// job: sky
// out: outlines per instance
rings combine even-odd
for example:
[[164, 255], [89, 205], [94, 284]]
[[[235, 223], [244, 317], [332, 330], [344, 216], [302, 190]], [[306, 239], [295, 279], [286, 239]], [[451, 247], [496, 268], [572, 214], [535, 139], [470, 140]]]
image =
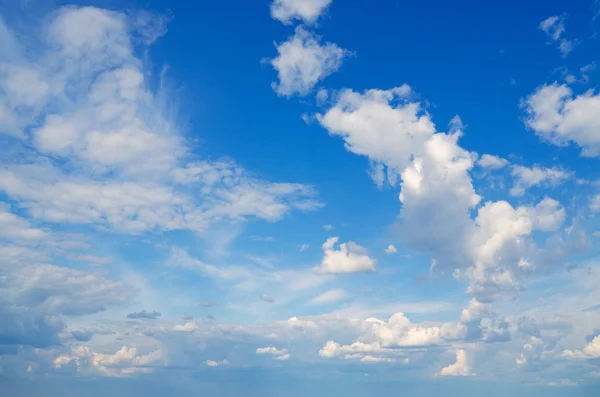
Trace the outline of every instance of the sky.
[[385, 394], [400, 396], [597, 396], [600, 391], [600, 99], [599, 91], [600, 3], [592, 0], [532, 2], [426, 1], [291, 0], [217, 1], [102, 0], [73, 3], [49, 0], [0, 1], [0, 394], [10, 396], [236, 396], [286, 397], [343, 395], [357, 397]]

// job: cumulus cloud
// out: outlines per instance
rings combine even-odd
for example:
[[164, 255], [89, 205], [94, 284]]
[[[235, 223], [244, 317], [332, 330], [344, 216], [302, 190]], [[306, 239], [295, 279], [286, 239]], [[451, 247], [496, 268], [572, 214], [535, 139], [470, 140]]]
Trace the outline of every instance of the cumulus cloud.
[[566, 16], [562, 15], [563, 16], [552, 16], [546, 19], [540, 23], [539, 28], [548, 36], [551, 41], [556, 43], [559, 50], [564, 59], [572, 50], [574, 45], [573, 41], [565, 38], [565, 22]]
[[278, 73], [279, 83], [272, 83], [273, 89], [280, 95], [289, 97], [296, 94], [302, 96], [309, 94], [315, 85], [339, 69], [344, 58], [349, 55], [349, 52], [332, 43], [321, 44], [319, 37], [300, 26], [295, 29], [295, 34], [286, 41], [277, 45], [278, 56], [268, 61]]
[[339, 244], [339, 249], [335, 249], [335, 245], [339, 242], [339, 237], [331, 237], [323, 245], [324, 256], [320, 265], [314, 268], [317, 273], [324, 274], [345, 274], [363, 272], [374, 272], [376, 264], [375, 260], [369, 257], [366, 249], [351, 241], [347, 243], [343, 243]]
[[314, 24], [327, 9], [333, 0], [274, 0], [270, 7], [271, 15], [273, 18], [278, 20], [287, 25], [291, 24], [295, 20], [301, 20], [307, 24]]
[[470, 369], [468, 357], [466, 351], [461, 349], [456, 351], [456, 362], [442, 369], [439, 374], [441, 376], [470, 376]]
[[256, 354], [263, 354], [278, 355], [282, 355], [287, 353], [287, 349], [278, 349], [272, 346], [268, 346], [270, 347], [258, 348], [256, 350]]
[[397, 248], [393, 245], [391, 244], [383, 251], [388, 254], [393, 254], [397, 252]]
[[287, 349], [278, 349], [272, 346], [268, 346], [270, 347], [258, 348], [256, 350], [256, 354], [263, 355], [271, 355], [276, 356], [272, 358], [279, 361], [284, 361], [289, 360], [292, 356], [288, 353]]
[[229, 361], [225, 359], [220, 361], [208, 360], [205, 361], [205, 364], [210, 367], [215, 367], [227, 365], [229, 364]]
[[[432, 255], [432, 265], [430, 271], [442, 273], [450, 268], [456, 277], [468, 281], [467, 291], [483, 301], [494, 300], [503, 293], [514, 293], [520, 290], [520, 279], [525, 273], [525, 268], [517, 265], [529, 261], [544, 263], [548, 258], [543, 258], [531, 237], [533, 230], [550, 230], [560, 223], [564, 216], [556, 203], [548, 201], [533, 210], [531, 206], [515, 208], [505, 201], [481, 203], [482, 198], [476, 193], [470, 174], [477, 156], [463, 149], [458, 142], [463, 133], [463, 123], [457, 115], [450, 121], [448, 133], [437, 132], [430, 116], [414, 98], [411, 88], [404, 85], [388, 90], [373, 89], [360, 93], [349, 90], [341, 90], [328, 110], [315, 116], [331, 135], [342, 137], [347, 150], [367, 157], [372, 162], [381, 166], [391, 184], [400, 181], [401, 189], [399, 198], [402, 204], [399, 220], [400, 231], [407, 248]], [[514, 171], [521, 190], [539, 183], [559, 183], [569, 174], [556, 169], [541, 169], [542, 179], [529, 178], [531, 169], [515, 167]], [[542, 215], [546, 210], [548, 217]]]
[[161, 316], [161, 313], [154, 311], [149, 312], [151, 311], [141, 310], [143, 311], [128, 313], [126, 317], [130, 319], [155, 319]]
[[600, 115], [600, 97], [591, 90], [573, 97], [573, 90], [566, 85], [561, 85], [554, 83], [550, 85], [544, 85], [540, 87], [523, 101], [523, 106], [527, 114], [526, 125], [534, 131], [543, 140], [558, 146], [563, 146], [570, 143], [574, 143], [582, 149], [581, 154], [586, 157], [596, 157], [600, 155]]
[[67, 371], [82, 373], [92, 375], [113, 376], [125, 376], [137, 373], [149, 373], [153, 371], [151, 365], [155, 365], [163, 361], [162, 351], [158, 350], [153, 351], [146, 354], [140, 354], [137, 348], [124, 346], [119, 350], [112, 354], [94, 352], [87, 346], [77, 346], [72, 348], [70, 353], [58, 356], [54, 361], [55, 368]]
[[567, 358], [578, 359], [591, 359], [600, 358], [600, 334], [592, 339], [583, 349], [579, 350], [565, 350], [562, 355]]
[[477, 161], [477, 165], [483, 168], [490, 169], [494, 170], [503, 168], [509, 164], [508, 160], [502, 158], [494, 155], [485, 154]]
[[511, 172], [514, 179], [514, 185], [509, 192], [513, 196], [520, 196], [524, 194], [528, 188], [536, 186], [548, 186], [552, 187], [560, 184], [571, 178], [572, 173], [555, 167], [553, 168], [547, 168], [536, 166], [530, 168], [522, 166], [514, 165]]

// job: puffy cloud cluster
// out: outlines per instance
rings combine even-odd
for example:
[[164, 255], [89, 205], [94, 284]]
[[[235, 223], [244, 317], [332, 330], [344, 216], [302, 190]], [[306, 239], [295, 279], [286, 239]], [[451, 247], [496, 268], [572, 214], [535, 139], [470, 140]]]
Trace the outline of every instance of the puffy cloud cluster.
[[591, 359], [600, 358], [600, 334], [591, 340], [583, 349], [579, 350], [566, 350], [563, 352], [563, 356], [568, 358], [579, 359]]
[[149, 373], [153, 371], [152, 367], [162, 362], [162, 353], [159, 349], [145, 354], [138, 354], [138, 350], [134, 347], [123, 346], [122, 348], [113, 354], [99, 353], [92, 351], [86, 346], [77, 346], [72, 349], [70, 354], [64, 354], [57, 357], [54, 361], [55, 368], [64, 371], [76, 372], [101, 375], [106, 376], [125, 376], [140, 373]]
[[275, 360], [281, 361], [285, 361], [291, 358], [291, 355], [289, 354], [287, 349], [278, 349], [272, 346], [268, 346], [270, 347], [258, 348], [256, 350], [256, 354], [263, 355], [273, 355]]
[[314, 268], [317, 273], [324, 274], [345, 274], [363, 272], [370, 272], [375, 271], [376, 261], [368, 256], [367, 250], [359, 245], [351, 241], [347, 243], [340, 243], [339, 249], [335, 249], [335, 245], [339, 242], [339, 237], [331, 237], [323, 245], [324, 256], [320, 265]]
[[272, 83], [273, 89], [280, 95], [289, 97], [296, 94], [303, 96], [311, 92], [315, 85], [339, 69], [344, 58], [350, 53], [333, 43], [320, 44], [320, 38], [299, 25], [295, 30], [295, 34], [286, 41], [277, 45], [278, 56], [269, 61], [278, 74], [279, 83]]
[[439, 374], [441, 376], [470, 376], [470, 367], [467, 353], [464, 349], [456, 350], [456, 359], [455, 363], [449, 365], [449, 366], [442, 368]]
[[[437, 132], [431, 118], [418, 102], [414, 102], [411, 88], [404, 85], [388, 90], [371, 89], [361, 93], [343, 89], [325, 114], [317, 114], [317, 120], [333, 135], [343, 137], [347, 150], [357, 154], [367, 156], [369, 160], [385, 168], [388, 181], [393, 184], [400, 180], [401, 185], [400, 200], [402, 204], [400, 219], [404, 240], [408, 248], [432, 254], [433, 260], [432, 271], [441, 271], [449, 267], [454, 269], [456, 277], [465, 277], [469, 284], [468, 291], [483, 301], [493, 299], [504, 291], [515, 291], [519, 290], [517, 274], [522, 272], [522, 265], [536, 249], [531, 236], [534, 230], [548, 231], [557, 229], [563, 222], [565, 214], [559, 203], [548, 198], [536, 206], [515, 208], [506, 201], [481, 203], [481, 198], [475, 191], [469, 174], [477, 157], [457, 144], [462, 134], [462, 122], [457, 116], [451, 121], [448, 133]], [[555, 180], [555, 172], [544, 172], [544, 179], [532, 181], [519, 167], [520, 185], [529, 186], [540, 183], [545, 179]], [[493, 168], [507, 165], [502, 159], [483, 157], [480, 165]]]
[[527, 114], [526, 125], [532, 129], [541, 139], [556, 145], [563, 146], [570, 143], [574, 143], [582, 149], [582, 155], [588, 157], [596, 157], [600, 155], [600, 96], [591, 91], [575, 96], [572, 89], [563, 84], [554, 83], [549, 85], [544, 85], [540, 87], [523, 101], [523, 106]]

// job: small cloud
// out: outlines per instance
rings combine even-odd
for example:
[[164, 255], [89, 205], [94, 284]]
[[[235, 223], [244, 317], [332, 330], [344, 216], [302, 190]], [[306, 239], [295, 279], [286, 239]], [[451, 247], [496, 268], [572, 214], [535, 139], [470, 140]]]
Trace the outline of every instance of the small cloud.
[[397, 252], [397, 248], [393, 245], [391, 244], [383, 251], [388, 254], [393, 254]]
[[509, 164], [508, 160], [494, 155], [485, 154], [477, 161], [477, 165], [483, 168], [490, 169], [494, 170], [503, 168]]
[[334, 226], [329, 224], [327, 224], [323, 226], [323, 229], [329, 231], [334, 229]]
[[184, 314], [186, 313], [182, 314], [181, 313], [180, 318], [183, 320], [188, 321], [193, 319], [193, 316], [188, 314]]
[[309, 245], [307, 244], [302, 244], [301, 249], [300, 247], [300, 251], [304, 251], [309, 248]]
[[290, 359], [291, 357], [287, 349], [277, 349], [277, 348], [273, 346], [268, 346], [270, 347], [258, 348], [256, 350], [256, 354], [263, 355], [273, 355], [275, 360], [284, 361]]
[[275, 298], [271, 297], [272, 296], [264, 295], [264, 294], [259, 296], [260, 300], [265, 301], [263, 302], [273, 303], [275, 302]]
[[143, 310], [139, 312], [135, 312], [127, 314], [126, 318], [133, 319], [156, 319], [156, 318], [161, 316], [161, 313], [155, 311], [149, 312], [145, 310]]
[[216, 305], [216, 302], [212, 301], [204, 301], [200, 302], [199, 306], [204, 307], [211, 307]]
[[230, 364], [229, 363], [229, 361], [225, 359], [220, 361], [207, 360], [206, 359], [205, 364], [210, 367], [216, 367], [226, 365]]
[[351, 241], [339, 244], [339, 250], [334, 247], [339, 242], [339, 237], [331, 237], [323, 245], [324, 256], [321, 263], [313, 269], [315, 272], [321, 274], [344, 274], [364, 272], [374, 272], [376, 269], [376, 261], [368, 256], [367, 250], [363, 247]]
[[212, 315], [207, 315], [206, 318], [211, 321], [214, 321], [215, 319], [216, 318]]

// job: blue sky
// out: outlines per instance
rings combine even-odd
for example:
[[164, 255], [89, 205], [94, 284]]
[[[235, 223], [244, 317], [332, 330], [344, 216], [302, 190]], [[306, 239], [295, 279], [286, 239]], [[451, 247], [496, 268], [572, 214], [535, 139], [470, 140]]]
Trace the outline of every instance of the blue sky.
[[600, 178], [600, 95], [597, 91], [600, 7], [595, 1], [491, 4], [479, 2], [399, 1], [281, 0], [251, 2], [107, 1], [71, 3], [41, 0], [0, 3], [0, 310], [0, 390], [9, 395], [223, 395], [299, 396], [338, 393], [355, 396], [390, 393], [424, 396], [530, 395], [593, 396], [600, 390], [600, 224]]

